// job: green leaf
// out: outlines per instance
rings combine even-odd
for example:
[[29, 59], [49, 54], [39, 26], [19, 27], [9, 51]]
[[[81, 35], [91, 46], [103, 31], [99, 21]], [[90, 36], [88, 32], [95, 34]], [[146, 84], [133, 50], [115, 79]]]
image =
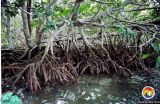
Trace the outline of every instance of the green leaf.
[[47, 20], [46, 25], [48, 28], [54, 27], [55, 23], [52, 21], [48, 21]]
[[44, 27], [44, 32], [47, 32], [45, 33], [49, 32], [49, 28], [48, 27]]
[[158, 56], [156, 60], [156, 68], [159, 69], [160, 69], [160, 56]]
[[39, 25], [39, 19], [33, 19], [31, 23], [32, 26], [34, 27], [38, 27]]
[[153, 42], [155, 43], [151, 43], [152, 48], [153, 46], [154, 51], [158, 51], [156, 52], [160, 51], [160, 47], [158, 42]]
[[142, 59], [146, 59], [147, 58], [151, 56], [148, 54], [143, 54]]
[[121, 34], [122, 33], [124, 33], [125, 29], [123, 27], [119, 27], [117, 31], [117, 32]]
[[42, 0], [42, 2], [47, 3], [48, 3], [48, 0]]
[[46, 16], [50, 16], [53, 15], [53, 10], [52, 12], [51, 8], [47, 8], [46, 13], [45, 11]]
[[34, 19], [38, 18], [38, 14], [34, 14], [32, 18], [33, 19]]
[[85, 3], [87, 4], [82, 4], [79, 8], [79, 13], [89, 13], [90, 11], [89, 12], [90, 6], [92, 4], [89, 3]]
[[156, 68], [159, 69], [160, 69], [160, 56], [158, 56], [156, 60]]
[[127, 31], [124, 26], [121, 26], [117, 25], [117, 32], [123, 36], [127, 36], [127, 34], [128, 36]]
[[129, 32], [132, 36], [136, 37], [137, 35], [137, 33], [132, 30], [128, 28], [127, 27], [128, 34]]

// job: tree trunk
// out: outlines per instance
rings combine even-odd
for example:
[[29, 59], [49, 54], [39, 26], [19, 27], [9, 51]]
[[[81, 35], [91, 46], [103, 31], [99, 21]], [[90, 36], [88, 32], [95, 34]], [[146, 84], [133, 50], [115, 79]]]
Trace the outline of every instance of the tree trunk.
[[11, 26], [10, 22], [11, 22], [10, 18], [11, 18], [9, 14], [7, 16], [7, 24], [6, 28], [7, 28], [8, 42], [8, 49], [13, 49], [13, 41], [11, 31]]
[[92, 47], [93, 47], [87, 39], [85, 34], [84, 31], [80, 25], [79, 30], [80, 34], [86, 47], [90, 49]]
[[[44, 31], [44, 27], [46, 20], [46, 16], [43, 16], [40, 21], [40, 23], [36, 31], [36, 44], [39, 45], [41, 43], [42, 37]], [[50, 7], [53, 6], [56, 2], [58, 0], [49, 0], [49, 4], [46, 6]], [[49, 20], [51, 17], [48, 17]]]
[[31, 12], [31, 6], [32, 0], [28, 0], [27, 5], [27, 12], [28, 12], [27, 16], [28, 20], [28, 24], [30, 33], [31, 36], [31, 18], [29, 17], [31, 17], [29, 13]]
[[21, 10], [23, 24], [23, 30], [25, 37], [26, 43], [28, 48], [31, 48], [32, 46], [31, 34], [30, 33], [28, 23], [27, 13], [24, 12], [27, 11], [27, 1], [24, 1], [24, 3], [22, 7], [22, 12]]
[[44, 23], [45, 19], [44, 16], [42, 20], [40, 20], [40, 24], [36, 31], [36, 44], [39, 45], [41, 41], [42, 36], [44, 28]]

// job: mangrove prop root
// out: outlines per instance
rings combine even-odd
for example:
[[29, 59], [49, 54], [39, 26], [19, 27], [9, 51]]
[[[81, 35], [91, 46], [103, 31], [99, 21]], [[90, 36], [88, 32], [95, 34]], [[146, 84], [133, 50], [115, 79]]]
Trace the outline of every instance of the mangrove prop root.
[[[26, 86], [30, 88], [31, 90], [36, 91], [37, 89], [41, 89], [41, 83], [44, 82], [51, 83], [56, 82], [64, 84], [76, 81], [79, 75], [85, 73], [104, 73], [108, 75], [115, 73], [118, 75], [127, 77], [131, 77], [133, 72], [136, 71], [143, 71], [149, 73], [143, 61], [139, 56], [135, 54], [136, 51], [123, 46], [117, 46], [113, 47], [112, 45], [105, 45], [102, 47], [100, 46], [96, 48], [91, 48], [88, 50], [81, 48], [78, 51], [77, 48], [73, 48], [69, 49], [67, 53], [62, 53], [65, 51], [63, 50], [55, 52], [51, 55], [49, 50], [47, 54], [43, 51], [38, 54], [30, 59], [18, 62], [13, 61], [13, 63], [9, 62], [4, 58], [5, 56], [2, 57], [3, 60], [2, 65], [2, 69], [4, 72], [8, 70], [10, 70], [15, 71], [14, 76], [13, 86], [19, 81], [21, 81], [22, 77], [23, 77], [26, 82]], [[118, 47], [120, 51], [116, 51], [116, 47]], [[30, 56], [32, 55], [30, 52]]]

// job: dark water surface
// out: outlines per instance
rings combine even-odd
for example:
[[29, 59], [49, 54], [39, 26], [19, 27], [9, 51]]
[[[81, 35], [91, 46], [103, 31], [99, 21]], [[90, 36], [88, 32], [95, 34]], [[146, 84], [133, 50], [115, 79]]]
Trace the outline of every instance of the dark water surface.
[[156, 94], [152, 100], [146, 100], [149, 101], [160, 101], [160, 76], [152, 77], [144, 77], [134, 76], [129, 80], [114, 80], [110, 79], [103, 75], [99, 76], [91, 75], [83, 75], [81, 76], [80, 76], [77, 82], [71, 85], [55, 88], [47, 86], [47, 87], [42, 88], [42, 90], [35, 94], [33, 94], [26, 92], [23, 93], [23, 103], [26, 104], [138, 104], [139, 101], [146, 101], [142, 96], [141, 92], [142, 92], [143, 87], [147, 86], [151, 86], [155, 89], [156, 93]]

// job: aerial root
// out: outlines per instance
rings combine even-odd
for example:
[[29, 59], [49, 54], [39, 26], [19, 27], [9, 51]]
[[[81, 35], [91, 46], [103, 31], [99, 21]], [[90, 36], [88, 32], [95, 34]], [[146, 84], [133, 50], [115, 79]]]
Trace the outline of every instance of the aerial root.
[[[144, 63], [142, 59], [137, 56], [137, 54], [135, 57], [135, 51], [130, 50], [125, 47], [118, 47], [121, 52], [115, 50], [112, 46], [106, 46], [108, 47], [103, 46], [105, 47], [97, 47], [96, 49], [92, 49], [88, 50], [84, 49], [78, 50], [74, 48], [70, 49], [67, 53], [63, 54], [59, 51], [55, 53], [52, 55], [48, 53], [41, 52], [34, 57], [30, 59], [20, 63], [5, 64], [3, 65], [7, 65], [10, 67], [4, 66], [2, 66], [2, 69], [5, 70], [10, 69], [8, 70], [12, 70], [16, 71], [13, 84], [14, 86], [17, 82], [21, 82], [18, 80], [22, 80], [22, 76], [23, 77], [23, 81], [26, 82], [26, 86], [33, 90], [41, 89], [41, 82], [45, 82], [49, 84], [58, 83], [56, 82], [64, 84], [76, 81], [79, 75], [79, 74], [90, 73], [97, 74], [101, 73], [105, 73], [107, 75], [112, 75], [114, 72], [117, 75], [124, 77], [131, 77], [133, 72], [138, 70], [139, 71], [148, 71], [146, 68]], [[2, 61], [6, 63], [7, 63], [7, 59], [6, 61]]]

